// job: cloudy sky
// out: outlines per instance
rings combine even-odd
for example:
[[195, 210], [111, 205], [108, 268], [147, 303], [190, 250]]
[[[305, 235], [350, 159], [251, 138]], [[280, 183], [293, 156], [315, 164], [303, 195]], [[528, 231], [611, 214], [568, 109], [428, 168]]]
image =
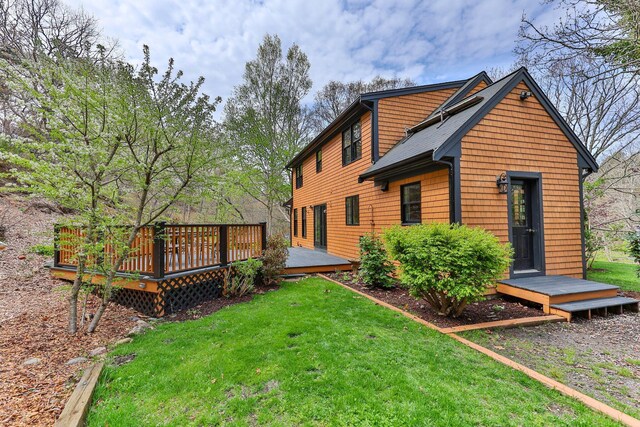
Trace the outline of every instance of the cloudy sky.
[[201, 75], [206, 78], [205, 90], [209, 95], [227, 98], [236, 84], [240, 83], [245, 63], [254, 57], [257, 47], [265, 33], [279, 34], [285, 47], [298, 43], [310, 59], [314, 92], [330, 80], [369, 79], [375, 75], [409, 77], [422, 84], [467, 77], [485, 69], [498, 66], [505, 67], [512, 63], [514, 43], [523, 12], [542, 23], [552, 23], [560, 12], [535, 0], [279, 0], [66, 0], [72, 6], [81, 8], [97, 17], [105, 34], [117, 38], [129, 59], [135, 62], [140, 61], [142, 44], [150, 44], [153, 60], [159, 66], [171, 56], [191, 80]]

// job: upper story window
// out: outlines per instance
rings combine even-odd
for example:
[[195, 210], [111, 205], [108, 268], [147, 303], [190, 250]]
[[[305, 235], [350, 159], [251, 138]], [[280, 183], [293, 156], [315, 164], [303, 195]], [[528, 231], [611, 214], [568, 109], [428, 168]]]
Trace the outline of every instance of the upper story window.
[[420, 182], [417, 182], [401, 186], [401, 220], [403, 224], [412, 224], [421, 223], [421, 186]]
[[293, 212], [293, 236], [296, 237], [298, 236], [298, 210], [296, 207]]
[[361, 126], [360, 121], [354, 123], [347, 129], [342, 132], [342, 156], [343, 166], [351, 163], [361, 158], [362, 153], [361, 142]]
[[302, 164], [301, 164], [295, 167], [295, 180], [296, 188], [298, 188], [302, 187], [303, 183], [302, 166]]
[[316, 153], [316, 172], [318, 173], [322, 171], [322, 150], [318, 150]]
[[355, 196], [350, 196], [345, 199], [346, 219], [346, 225], [359, 225], [359, 196], [357, 195]]

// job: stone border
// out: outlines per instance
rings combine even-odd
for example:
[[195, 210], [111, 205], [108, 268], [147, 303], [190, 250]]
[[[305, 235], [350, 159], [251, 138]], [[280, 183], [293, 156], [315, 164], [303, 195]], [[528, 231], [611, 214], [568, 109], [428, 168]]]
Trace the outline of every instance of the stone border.
[[[320, 277], [365, 297], [377, 304], [402, 314], [407, 317], [432, 329], [449, 336], [459, 342], [503, 364], [519, 371], [549, 388], [556, 390], [562, 394], [575, 399], [594, 410], [599, 412], [629, 427], [640, 427], [640, 420], [630, 416], [599, 401], [546, 376], [535, 371], [508, 358], [459, 336], [452, 332], [447, 332], [450, 328], [440, 328], [416, 316], [362, 292], [356, 290], [324, 275], [318, 273], [318, 277]], [[469, 326], [475, 326], [484, 324], [466, 325]]]
[[55, 427], [80, 427], [85, 425], [87, 413], [92, 400], [92, 396], [98, 380], [104, 366], [104, 362], [98, 362], [86, 369], [82, 377], [76, 386], [72, 394], [55, 424]]

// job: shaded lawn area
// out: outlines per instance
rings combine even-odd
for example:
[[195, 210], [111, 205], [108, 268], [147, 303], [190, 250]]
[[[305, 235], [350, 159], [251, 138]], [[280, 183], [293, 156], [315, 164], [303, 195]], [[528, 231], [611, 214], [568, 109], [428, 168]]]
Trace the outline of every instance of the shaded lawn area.
[[615, 262], [600, 261], [596, 260], [588, 272], [588, 279], [599, 282], [620, 286], [622, 290], [640, 292], [640, 279], [637, 275], [637, 267], [635, 264]]
[[[286, 283], [280, 290], [257, 296], [251, 302], [231, 306], [202, 319], [180, 323], [163, 323], [156, 330], [135, 338], [134, 342], [117, 348], [100, 381], [89, 416], [89, 425], [131, 426], [146, 425], [390, 425], [528, 425], [616, 425], [611, 421], [580, 404], [444, 336], [334, 284], [318, 278], [309, 278], [297, 283]], [[113, 363], [114, 357], [136, 353], [135, 360], [117, 367]]]

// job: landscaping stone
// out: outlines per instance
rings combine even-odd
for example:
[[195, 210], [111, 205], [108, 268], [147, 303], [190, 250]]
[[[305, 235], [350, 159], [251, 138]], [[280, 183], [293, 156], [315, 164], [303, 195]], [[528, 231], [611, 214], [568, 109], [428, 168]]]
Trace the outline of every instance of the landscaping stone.
[[99, 347], [92, 349], [89, 353], [90, 356], [93, 357], [104, 354], [107, 352], [107, 348], [103, 346]]
[[82, 363], [87, 361], [88, 359], [85, 357], [77, 357], [75, 358], [71, 359], [65, 363], [67, 364], [65, 365], [74, 365]]
[[119, 340], [114, 343], [116, 345], [120, 345], [129, 343], [133, 341], [133, 339], [131, 338], [127, 337]]
[[30, 366], [40, 364], [41, 361], [42, 360], [36, 357], [35, 357], [27, 359], [23, 364], [25, 366]]
[[138, 320], [135, 326], [130, 330], [128, 334], [129, 336], [133, 335], [137, 335], [143, 333], [147, 330], [150, 329], [154, 329], [152, 325], [147, 322], [143, 320]]

